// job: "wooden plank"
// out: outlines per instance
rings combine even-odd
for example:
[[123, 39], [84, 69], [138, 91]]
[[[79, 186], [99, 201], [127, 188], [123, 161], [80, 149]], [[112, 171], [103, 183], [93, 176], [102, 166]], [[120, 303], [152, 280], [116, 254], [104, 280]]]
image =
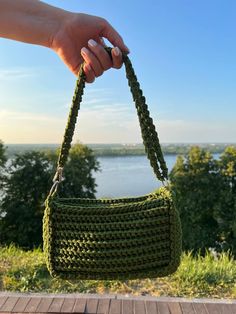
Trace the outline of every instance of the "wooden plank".
[[97, 312], [98, 303], [98, 299], [94, 298], [89, 299], [87, 300], [85, 313], [88, 314], [96, 314]]
[[104, 299], [99, 299], [97, 311], [97, 314], [107, 314], [109, 312], [110, 300], [111, 299], [106, 298]]
[[221, 314], [219, 307], [219, 304], [210, 303], [206, 303], [204, 304], [209, 314]]
[[232, 313], [236, 313], [236, 304], [232, 304], [231, 307], [231, 309]]
[[196, 313], [193, 307], [193, 304], [189, 302], [184, 302], [180, 303], [180, 304], [182, 311], [183, 314], [196, 314]]
[[167, 303], [163, 302], [157, 302], [158, 314], [170, 314], [170, 313]]
[[177, 302], [168, 302], [168, 306], [171, 314], [182, 314], [182, 311], [179, 303]]
[[203, 303], [193, 303], [193, 307], [196, 313], [199, 314], [209, 314]]
[[79, 298], [78, 300], [77, 298], [73, 309], [73, 313], [77, 313], [84, 314], [85, 312], [86, 300], [87, 302], [86, 298]]
[[72, 296], [68, 297], [64, 295], [49, 297], [38, 297], [37, 295], [33, 297], [21, 294], [18, 297], [16, 293], [11, 296], [4, 294], [0, 297], [0, 314], [9, 313], [38, 313], [42, 314], [49, 313], [66, 313], [89, 314], [236, 314], [236, 304], [227, 303], [227, 301], [219, 302], [212, 300], [202, 300], [202, 303], [198, 300], [192, 303], [179, 298], [175, 302], [175, 299], [164, 301], [155, 301], [155, 298], [126, 298], [119, 296], [116, 298], [106, 298], [96, 295], [86, 298], [80, 298]]
[[133, 300], [122, 300], [122, 312], [120, 313], [125, 314], [131, 314], [135, 313], [133, 311]]
[[205, 303], [205, 305], [209, 314], [219, 314], [217, 313], [224, 314], [231, 314], [236, 313], [233, 310], [232, 305], [230, 304], [223, 304], [217, 303], [219, 304], [209, 303]]
[[30, 300], [30, 297], [20, 297], [12, 310], [12, 312], [24, 312], [25, 309], [27, 305]]
[[55, 313], [60, 312], [62, 306], [64, 302], [64, 298], [56, 297], [55, 297], [50, 305], [49, 310], [48, 308], [48, 313]]
[[145, 312], [145, 302], [140, 300], [135, 300], [134, 303], [134, 313], [137, 314], [145, 314], [146, 310]]
[[155, 301], [146, 301], [146, 313], [149, 314], [158, 314], [157, 306], [157, 302]]
[[64, 302], [61, 309], [61, 313], [71, 313], [75, 304], [75, 301], [77, 301], [73, 298], [65, 298]]
[[110, 305], [109, 314], [121, 314], [121, 300], [113, 299], [112, 299], [110, 303]]
[[20, 297], [8, 297], [8, 298], [1, 308], [1, 312], [11, 312], [17, 302], [19, 298]]
[[44, 297], [42, 298], [41, 298], [40, 302], [35, 312], [38, 313], [45, 313], [46, 311], [46, 314], [53, 300], [52, 298], [48, 298]]
[[30, 300], [25, 309], [24, 312], [28, 313], [32, 312], [36, 312], [36, 310], [41, 300], [41, 298], [39, 297], [31, 297]]
[[232, 307], [232, 305], [230, 304], [220, 304], [220, 310], [222, 314], [233, 314], [236, 312], [233, 312]]
[[6, 301], [8, 297], [7, 296], [4, 296], [0, 297], [0, 310], [2, 305], [3, 307], [3, 305]]

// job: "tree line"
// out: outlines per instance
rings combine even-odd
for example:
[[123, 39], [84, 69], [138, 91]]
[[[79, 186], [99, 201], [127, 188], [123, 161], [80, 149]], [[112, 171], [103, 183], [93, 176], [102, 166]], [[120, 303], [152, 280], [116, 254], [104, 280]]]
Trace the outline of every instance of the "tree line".
[[208, 248], [212, 248], [218, 251], [223, 251], [230, 250], [236, 257], [236, 147], [230, 146], [221, 154], [219, 159], [214, 159], [211, 153], [198, 147], [192, 147], [187, 155], [178, 157], [175, 165], [170, 174], [171, 185], [176, 206], [180, 213], [183, 233], [183, 249], [188, 250], [199, 251], [203, 252]]
[[[88, 144], [87, 146], [92, 150], [95, 156], [100, 157], [125, 156], [143, 156], [146, 154], [143, 144]], [[58, 144], [12, 144], [7, 147], [6, 153], [9, 158], [13, 157], [15, 154], [20, 153], [26, 152], [34, 150], [34, 151], [47, 152], [48, 150], [55, 151], [61, 146]], [[188, 154], [189, 150], [193, 145], [188, 143], [184, 144], [165, 143], [161, 145], [163, 153], [167, 155], [179, 155]], [[198, 145], [199, 147], [214, 154], [218, 154], [224, 152], [226, 147], [231, 146], [236, 148], [236, 144], [217, 143], [213, 144], [203, 143]]]
[[[55, 169], [58, 152], [41, 152], [33, 151], [20, 154], [16, 154], [14, 158], [9, 160], [7, 165], [6, 148], [0, 141], [0, 239], [0, 245], [9, 245], [11, 242], [25, 249], [31, 249], [35, 247], [42, 247], [42, 222], [44, 207], [44, 202], [51, 187]], [[71, 148], [70, 153], [63, 176], [64, 178], [58, 189], [59, 196], [64, 197], [76, 197], [95, 198], [96, 188], [95, 180], [92, 173], [99, 170], [99, 164], [93, 154], [92, 150], [81, 144], [76, 144]]]
[[[236, 257], [236, 147], [232, 146], [227, 147], [218, 159], [214, 159], [211, 153], [203, 148], [197, 146], [190, 148], [185, 155], [178, 156], [176, 163], [170, 174], [170, 187], [172, 191], [175, 205], [180, 214], [183, 234], [183, 250], [204, 253], [206, 249], [212, 248], [217, 251], [223, 251], [230, 250]], [[58, 152], [42, 152], [34, 151], [17, 154], [9, 161], [6, 156], [6, 147], [0, 141], [0, 245], [6, 245], [14, 243], [23, 248], [30, 249], [36, 246], [42, 246], [42, 221], [44, 206], [44, 201], [51, 186], [53, 176], [55, 172], [55, 166]], [[65, 179], [59, 188], [59, 194], [64, 197], [84, 197], [95, 198], [96, 183], [92, 173], [99, 170], [99, 164], [92, 150], [81, 144], [76, 144], [71, 149], [69, 159], [64, 172]]]

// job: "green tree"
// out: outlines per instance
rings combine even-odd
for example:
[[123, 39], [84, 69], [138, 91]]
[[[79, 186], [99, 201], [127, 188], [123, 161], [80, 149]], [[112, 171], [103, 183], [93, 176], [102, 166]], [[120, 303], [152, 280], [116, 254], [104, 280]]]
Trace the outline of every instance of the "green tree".
[[0, 203], [1, 201], [3, 185], [4, 182], [3, 181], [4, 171], [7, 159], [6, 154], [6, 149], [2, 141], [0, 139]]
[[7, 160], [6, 153], [6, 149], [2, 141], [0, 139], [0, 167], [3, 167], [5, 164]]
[[22, 155], [16, 155], [10, 166], [4, 179], [4, 195], [2, 201], [0, 212], [0, 216], [2, 216], [0, 223], [0, 242], [8, 245], [12, 242], [24, 248], [31, 248], [34, 246], [38, 246], [42, 241], [41, 237], [42, 231], [42, 219], [44, 206], [43, 201], [46, 197], [47, 192], [50, 186], [52, 173], [51, 172], [52, 167], [50, 162], [44, 154], [36, 152], [28, 152]]
[[76, 144], [71, 148], [68, 160], [64, 169], [63, 174], [64, 179], [58, 190], [59, 195], [65, 197], [72, 197], [93, 198], [95, 197], [96, 189], [96, 185], [95, 180], [93, 176], [93, 172], [99, 170], [99, 164], [94, 155], [92, 150], [86, 146], [81, 144]]
[[[57, 157], [55, 154], [47, 154], [33, 151], [18, 155], [14, 158], [4, 177], [4, 193], [0, 210], [0, 243], [8, 244], [14, 243], [21, 247], [30, 249], [36, 246], [42, 245], [42, 222], [44, 207], [44, 201], [52, 184], [52, 180], [55, 170], [55, 161]], [[65, 167], [64, 172], [65, 179], [59, 188], [58, 192], [61, 196], [68, 197], [94, 197], [95, 189], [95, 181], [91, 173], [98, 170], [98, 163], [93, 155], [91, 150], [80, 144], [76, 144], [71, 150], [68, 162]]]
[[224, 152], [220, 157], [219, 162], [219, 166], [221, 178], [221, 188], [218, 195], [218, 203], [216, 207], [219, 227], [220, 233], [220, 241], [224, 250], [230, 249], [236, 257], [236, 147], [231, 146], [226, 148]]
[[184, 157], [179, 156], [175, 165], [170, 175], [172, 189], [174, 193], [176, 206], [180, 213], [183, 233], [183, 248], [186, 250], [191, 250], [195, 251], [200, 250], [204, 252], [206, 248], [212, 247], [216, 247], [218, 238], [218, 224], [216, 214], [215, 206], [218, 200], [221, 182], [217, 163], [213, 158], [211, 154], [198, 147], [192, 147], [187, 155]]

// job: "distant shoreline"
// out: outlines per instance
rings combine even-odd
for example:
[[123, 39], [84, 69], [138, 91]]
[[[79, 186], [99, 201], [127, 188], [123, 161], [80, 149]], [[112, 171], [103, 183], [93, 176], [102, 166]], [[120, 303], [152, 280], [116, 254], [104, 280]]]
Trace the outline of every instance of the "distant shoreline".
[[[140, 144], [84, 144], [93, 150], [95, 156], [100, 157], [106, 157], [129, 156], [140, 156], [145, 155], [144, 145]], [[162, 143], [162, 148], [163, 154], [168, 155], [179, 155], [186, 154], [192, 146], [198, 146], [212, 153], [222, 153], [226, 147], [231, 146], [236, 147], [236, 143], [174, 143]], [[42, 151], [40, 152], [54, 151], [60, 148], [60, 144], [4, 144], [7, 148], [6, 152], [8, 157], [13, 157], [15, 154], [24, 153], [28, 151]]]

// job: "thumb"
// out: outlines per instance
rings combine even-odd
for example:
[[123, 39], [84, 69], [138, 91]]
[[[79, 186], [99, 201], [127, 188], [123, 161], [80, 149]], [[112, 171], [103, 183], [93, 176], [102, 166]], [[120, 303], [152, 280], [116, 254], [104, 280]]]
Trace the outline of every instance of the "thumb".
[[121, 51], [128, 53], [130, 52], [127, 46], [125, 45], [123, 40], [119, 33], [106, 21], [105, 25], [100, 34], [101, 37], [105, 37], [107, 39], [111, 42], [113, 46], [118, 47], [122, 50]]

